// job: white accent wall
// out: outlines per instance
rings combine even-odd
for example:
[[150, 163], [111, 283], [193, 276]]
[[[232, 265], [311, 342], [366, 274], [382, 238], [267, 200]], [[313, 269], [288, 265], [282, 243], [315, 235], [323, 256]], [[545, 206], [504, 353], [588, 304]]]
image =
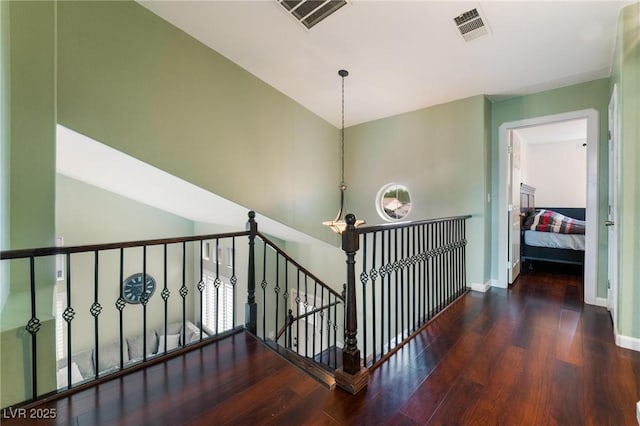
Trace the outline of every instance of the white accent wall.
[[526, 149], [522, 151], [523, 175], [523, 182], [536, 188], [536, 206], [553, 207], [586, 207], [587, 173], [587, 160], [585, 140], [553, 143], [533, 144], [527, 144]]

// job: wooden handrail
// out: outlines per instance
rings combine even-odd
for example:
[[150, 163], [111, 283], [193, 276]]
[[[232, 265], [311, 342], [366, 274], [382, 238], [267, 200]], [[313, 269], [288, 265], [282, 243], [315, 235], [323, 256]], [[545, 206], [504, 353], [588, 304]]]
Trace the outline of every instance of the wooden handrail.
[[332, 295], [336, 296], [340, 300], [345, 301], [342, 295], [334, 290], [320, 279], [312, 273], [302, 266], [295, 260], [288, 255], [266, 236], [258, 231], [257, 235], [273, 249], [281, 256], [291, 263], [303, 273], [328, 290]]
[[460, 216], [456, 216], [432, 219], [413, 221], [403, 222], [399, 222], [377, 225], [368, 226], [364, 226], [356, 228], [354, 232], [359, 235], [379, 231], [413, 227], [414, 226], [437, 223], [446, 222], [456, 220], [463, 220], [468, 219], [472, 217], [472, 215], [464, 215]]
[[322, 307], [318, 308], [289, 320], [289, 322], [281, 327], [276, 336], [276, 341], [281, 337], [285, 330], [287, 326], [289, 326], [294, 323], [294, 322], [314, 314], [318, 312], [337, 305], [341, 303], [340, 301], [336, 301], [328, 304]]
[[134, 241], [79, 246], [59, 247], [49, 247], [26, 249], [9, 250], [0, 252], [0, 259], [12, 259], [47, 256], [85, 252], [90, 252], [116, 249], [179, 243], [206, 240], [221, 239], [234, 237], [249, 236], [249, 230], [229, 233], [212, 234], [184, 237], [180, 237]]

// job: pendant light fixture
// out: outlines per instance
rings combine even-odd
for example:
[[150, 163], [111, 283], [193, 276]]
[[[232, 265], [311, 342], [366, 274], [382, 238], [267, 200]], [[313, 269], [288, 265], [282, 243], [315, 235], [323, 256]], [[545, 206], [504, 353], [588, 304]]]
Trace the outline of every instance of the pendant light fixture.
[[[341, 181], [338, 187], [340, 191], [340, 206], [336, 218], [331, 221], [325, 221], [321, 223], [327, 226], [336, 233], [340, 234], [345, 230], [347, 225], [343, 217], [344, 209], [344, 197], [347, 187], [344, 176], [344, 78], [348, 76], [349, 74], [347, 70], [339, 70], [338, 73], [341, 78], [342, 84], [342, 89], [341, 120], [342, 118], [341, 127]], [[365, 223], [363, 220], [357, 220], [355, 224], [356, 227]]]

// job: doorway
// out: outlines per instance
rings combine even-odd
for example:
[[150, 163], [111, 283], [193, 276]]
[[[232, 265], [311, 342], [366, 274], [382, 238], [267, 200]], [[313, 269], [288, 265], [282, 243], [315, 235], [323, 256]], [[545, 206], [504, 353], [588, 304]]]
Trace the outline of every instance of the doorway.
[[606, 306], [606, 299], [597, 297], [596, 281], [597, 275], [598, 223], [598, 113], [595, 109], [584, 110], [505, 123], [499, 127], [498, 184], [498, 279], [497, 286], [507, 288], [509, 281], [509, 274], [512, 263], [509, 256], [509, 233], [512, 226], [511, 216], [509, 210], [510, 190], [513, 194], [510, 182], [512, 175], [510, 160], [509, 142], [513, 131], [535, 126], [583, 119], [587, 120], [587, 147], [586, 221], [584, 276], [584, 303]]

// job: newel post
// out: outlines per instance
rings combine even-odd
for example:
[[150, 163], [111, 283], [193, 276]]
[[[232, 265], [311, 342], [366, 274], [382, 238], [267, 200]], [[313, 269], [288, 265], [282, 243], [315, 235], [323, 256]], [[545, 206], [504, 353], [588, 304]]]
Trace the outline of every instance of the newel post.
[[353, 374], [357, 373], [360, 369], [360, 352], [357, 346], [357, 310], [355, 294], [355, 255], [359, 248], [359, 237], [355, 232], [355, 216], [351, 214], [346, 215], [347, 229], [342, 234], [342, 248], [345, 252], [346, 256], [347, 274], [346, 303], [345, 344], [343, 354], [343, 368], [346, 373]]
[[257, 223], [255, 220], [255, 211], [249, 211], [248, 215], [249, 219], [247, 223], [247, 229], [249, 233], [248, 273], [247, 292], [247, 302], [245, 308], [245, 328], [252, 334], [257, 334], [257, 306], [255, 300], [255, 286], [256, 282], [255, 277], [255, 240], [257, 233]]
[[336, 371], [336, 382], [339, 387], [353, 394], [355, 394], [367, 386], [368, 380], [368, 369], [361, 367], [361, 356], [360, 351], [357, 346], [357, 330], [356, 280], [355, 269], [355, 257], [356, 253], [359, 249], [359, 236], [355, 231], [355, 225], [356, 219], [354, 214], [348, 214], [345, 218], [347, 224], [347, 228], [342, 234], [342, 247], [346, 255], [347, 275], [346, 292], [345, 339], [343, 353], [343, 364], [342, 368]]

